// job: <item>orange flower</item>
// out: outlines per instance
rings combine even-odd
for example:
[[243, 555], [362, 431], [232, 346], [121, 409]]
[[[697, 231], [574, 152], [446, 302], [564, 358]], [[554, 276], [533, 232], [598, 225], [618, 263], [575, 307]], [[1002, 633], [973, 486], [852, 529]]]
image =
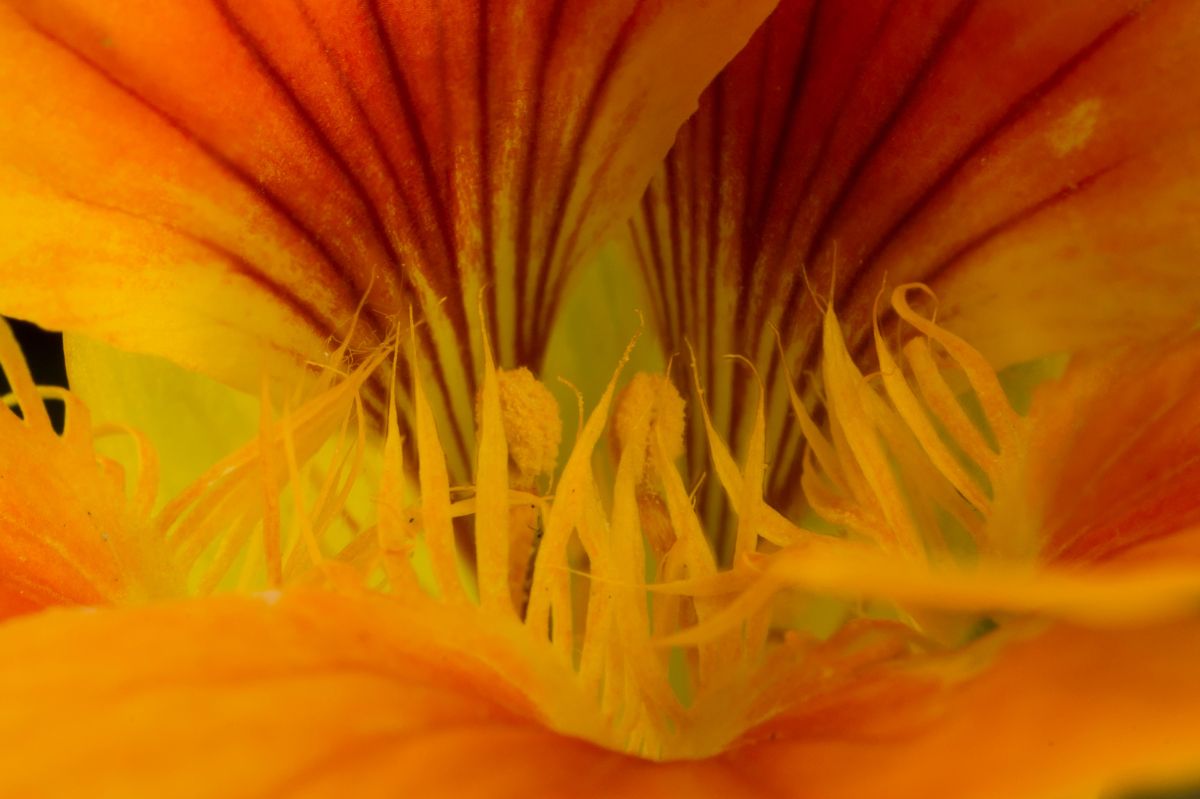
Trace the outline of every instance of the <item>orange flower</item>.
[[[19, 415], [0, 411], [0, 793], [7, 795], [616, 795], [996, 797], [1085, 795], [1200, 777], [1200, 618], [1200, 424], [1196, 197], [1200, 135], [1200, 9], [1190, 3], [827, 3], [785, 0], [758, 30], [771, 2], [378, 3], [372, 0], [189, 4], [57, 1], [0, 3], [0, 310], [68, 331], [73, 392], [34, 387], [12, 336], [0, 328], [0, 356]], [[598, 284], [633, 306], [626, 266], [640, 264], [657, 340], [580, 374], [600, 387], [562, 459], [557, 399], [526, 367], [600, 356]], [[656, 347], [667, 357], [617, 389], [630, 356]], [[55, 435], [41, 398], [66, 403], [66, 428]], [[580, 271], [618, 233], [602, 271]], [[208, 454], [244, 432], [250, 437], [215, 460]], [[607, 428], [611, 462], [593, 457]], [[692, 348], [690, 370], [670, 370]]]

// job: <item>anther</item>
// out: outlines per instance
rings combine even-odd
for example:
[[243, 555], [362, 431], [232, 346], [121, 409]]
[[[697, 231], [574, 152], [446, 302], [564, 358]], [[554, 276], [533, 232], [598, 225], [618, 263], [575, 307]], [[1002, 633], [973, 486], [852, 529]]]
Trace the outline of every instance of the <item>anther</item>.
[[537, 478], [553, 474], [562, 437], [562, 423], [557, 401], [546, 387], [526, 368], [498, 371], [498, 384], [503, 426], [508, 449], [514, 489], [531, 490]]
[[[553, 475], [562, 435], [562, 423], [557, 402], [547, 388], [526, 367], [512, 370], [497, 370], [497, 379], [503, 429], [508, 448], [510, 485], [512, 489], [536, 493], [538, 479]], [[518, 504], [509, 510], [508, 580], [510, 595], [515, 607], [522, 611], [527, 603], [529, 586], [542, 528], [542, 520], [537, 505]]]
[[654, 449], [661, 447], [667, 463], [676, 460], [684, 451], [685, 407], [684, 400], [665, 374], [638, 373], [616, 398], [613, 424], [610, 429], [610, 441], [616, 461], [629, 443], [638, 422], [648, 417], [649, 440], [646, 449], [646, 462], [637, 494], [639, 513], [643, 534], [660, 560], [677, 540], [661, 495], [662, 480], [654, 455]]

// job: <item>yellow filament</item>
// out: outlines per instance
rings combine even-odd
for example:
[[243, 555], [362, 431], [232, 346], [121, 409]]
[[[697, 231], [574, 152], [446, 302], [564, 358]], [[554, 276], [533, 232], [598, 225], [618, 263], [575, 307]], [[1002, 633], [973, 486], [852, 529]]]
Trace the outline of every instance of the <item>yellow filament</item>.
[[[87, 413], [82, 403], [78, 403], [78, 409], [73, 409], [68, 418], [76, 420], [67, 426], [77, 428], [71, 434], [71, 438], [87, 436], [97, 439], [108, 435], [119, 434], [129, 437], [134, 443], [135, 447], [137, 472], [134, 482], [131, 509], [138, 518], [148, 519], [152, 513], [157, 496], [159, 479], [159, 467], [157, 455], [150, 441], [143, 433], [127, 425], [111, 424], [101, 425], [92, 432], [89, 425], [79, 417], [86, 417]], [[68, 436], [64, 430], [64, 440]]]
[[[477, 568], [481, 605], [486, 610], [507, 615], [513, 614], [509, 574], [509, 548], [508, 451], [500, 401], [499, 382], [488, 336], [483, 332], [484, 373], [480, 399], [480, 439], [478, 447], [476, 481], [476, 519], [475, 534]], [[486, 330], [481, 309], [481, 330]]]
[[788, 366], [788, 360], [777, 329], [775, 333], [780, 362], [784, 365], [784, 375], [791, 408], [797, 419], [806, 443], [823, 470], [838, 485], [841, 481], [840, 470], [837, 458], [832, 446], [818, 428], [796, 390], [795, 381]]
[[260, 394], [260, 419], [259, 450], [261, 454], [260, 468], [262, 477], [264, 510], [263, 515], [263, 545], [269, 585], [277, 589], [282, 583], [282, 552], [281, 519], [278, 494], [278, 482], [273, 441], [275, 437], [274, 426], [267, 386], [264, 379]]
[[449, 507], [450, 486], [445, 458], [433, 414], [422, 385], [416, 347], [416, 336], [412, 334], [411, 361], [413, 372], [412, 394], [414, 403], [418, 462], [418, 481], [420, 490], [422, 523], [432, 560], [434, 574], [443, 598], [453, 602], [465, 602], [466, 594], [459, 577], [457, 552]]
[[304, 482], [301, 477], [290, 421], [285, 414], [282, 424], [282, 438], [287, 469], [292, 491], [294, 514], [294, 524], [299, 528], [301, 541], [307, 552], [311, 562], [315, 566], [320, 567], [324, 565], [325, 557], [316, 538], [306, 503]]
[[542, 543], [536, 559], [525, 624], [533, 630], [542, 631], [549, 629], [552, 608], [554, 612], [554, 640], [561, 655], [568, 660], [573, 647], [570, 613], [570, 588], [568, 575], [542, 566], [565, 562], [571, 534], [583, 516], [587, 498], [595, 493], [590, 463], [591, 455], [603, 431], [614, 394], [617, 380], [637, 340], [636, 335], [624, 352], [599, 402], [588, 418], [562, 471], [556, 491], [556, 499], [546, 520]]
[[977, 427], [968, 417], [934, 361], [928, 340], [924, 338], [914, 338], [905, 345], [904, 352], [925, 402], [952, 438], [969, 458], [989, 473], [999, 456], [987, 443]]
[[883, 383], [894, 407], [935, 466], [971, 504], [980, 509], [986, 509], [989, 501], [978, 485], [968, 474], [941, 439], [905, 377], [900, 366], [893, 357], [880, 332], [876, 321], [874, 325], [874, 336]]
[[909, 291], [916, 290], [930, 293], [928, 288], [921, 284], [906, 284], [895, 288], [892, 297], [893, 306], [900, 318], [942, 346], [960, 365], [977, 396], [998, 443], [1001, 452], [1009, 451], [1018, 445], [1018, 417], [1011, 407], [995, 372], [980, 353], [963, 340], [919, 315], [909, 305], [907, 297]]
[[861, 472], [889, 526], [889, 537], [879, 542], [881, 546], [912, 555], [921, 551], [921, 538], [906, 504], [903, 493], [895, 478], [887, 455], [879, 439], [869, 404], [873, 392], [854, 364], [847, 350], [835, 315], [831, 309], [825, 316], [823, 335], [824, 376], [830, 404], [838, 409], [837, 421], [845, 437], [849, 452], [861, 467]]
[[402, 596], [417, 590], [417, 578], [410, 559], [415, 542], [411, 539], [415, 532], [410, 524], [406, 524], [405, 480], [403, 454], [403, 441], [399, 432], [395, 403], [389, 401], [388, 416], [377, 505], [378, 520], [377, 525], [378, 544], [386, 574], [393, 591]]

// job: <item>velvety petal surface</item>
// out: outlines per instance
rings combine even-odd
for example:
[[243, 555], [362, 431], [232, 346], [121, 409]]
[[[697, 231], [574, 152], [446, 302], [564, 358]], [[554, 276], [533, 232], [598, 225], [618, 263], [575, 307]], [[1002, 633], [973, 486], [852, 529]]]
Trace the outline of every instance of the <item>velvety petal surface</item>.
[[1194, 772], [1199, 744], [1192, 721], [1200, 703], [1190, 666], [1200, 654], [1200, 631], [1191, 624], [1112, 635], [1062, 628], [1014, 641], [998, 655], [991, 641], [954, 657], [926, 659], [845, 682], [839, 690], [805, 700], [722, 756], [700, 761], [657, 764], [630, 758], [551, 731], [543, 723], [548, 706], [586, 735], [590, 716], [547, 650], [533, 651], [516, 627], [443, 606], [405, 606], [390, 599], [306, 593], [206, 600], [151, 608], [48, 613], [0, 626], [0, 727], [9, 743], [0, 754], [0, 788], [13, 795], [68, 796], [85, 789], [95, 796], [392, 796], [396, 795], [517, 797], [534, 795], [751, 797], [864, 796], [1056, 797], [1187, 777]]
[[1, 627], [0, 725], [9, 744], [0, 755], [0, 784], [7, 795], [44, 796], [144, 796], [389, 795], [407, 789], [422, 795], [496, 795], [517, 784], [530, 791], [564, 784], [591, 753], [590, 746], [567, 742], [538, 768], [530, 768], [556, 737], [534, 720], [539, 711], [521, 690], [554, 691], [554, 679], [523, 661], [510, 629], [486, 631], [453, 618], [443, 609], [416, 611], [389, 600], [350, 599], [313, 593], [296, 597], [231, 598], [132, 610], [48, 613]]
[[[1109, 561], [1114, 567], [1130, 558], [1143, 559], [1136, 551], [1151, 543], [1168, 548], [1173, 563], [1190, 548], [1193, 562], [1200, 556], [1194, 531], [1200, 527], [1200, 383], [1200, 336], [1193, 334], [1181, 339], [1080, 357], [1060, 380], [1043, 385], [1033, 400], [1031, 434], [1037, 442], [1030, 467], [1031, 498], [1042, 514], [1045, 558], [1062, 562]], [[1174, 545], [1164, 539], [1182, 536]]]
[[[1200, 282], [1197, 277], [1200, 147], [1200, 8], [1186, 0], [1117, 0], [1055, 4], [1006, 0], [844, 3], [786, 0], [703, 96], [699, 113], [684, 127], [630, 229], [630, 248], [643, 267], [651, 305], [668, 351], [686, 354], [685, 339], [694, 348], [717, 426], [743, 445], [752, 422], [750, 373], [720, 358], [729, 352], [752, 358], [773, 394], [767, 417], [778, 443], [769, 494], [782, 500], [798, 479], [801, 450], [783, 391], [775, 389], [784, 364], [805, 385], [819, 358], [821, 305], [831, 300], [847, 327], [850, 351], [863, 362], [870, 357], [872, 303], [883, 286], [921, 280], [939, 295], [938, 321], [982, 350], [997, 367], [1045, 354], [1186, 329], [1200, 314]], [[779, 329], [786, 353], [780, 362], [772, 326]]]
[[830, 700], [809, 703], [752, 733], [752, 743], [726, 756], [743, 774], [753, 775], [766, 795], [838, 797], [887, 796], [902, 799], [936, 796], [993, 799], [1118, 795], [1131, 789], [1194, 782], [1200, 775], [1200, 737], [1192, 720], [1200, 705], [1200, 686], [1193, 673], [1200, 651], [1200, 626], [1193, 622], [1107, 634], [1062, 626], [1012, 642], [997, 655], [987, 639], [950, 660], [860, 683]]
[[9, 795], [70, 796], [84, 790], [92, 796], [380, 796], [487, 797], [653, 795], [659, 789], [700, 791], [700, 795], [744, 796], [746, 785], [719, 763], [665, 770], [551, 731], [541, 722], [550, 704], [579, 733], [587, 732], [590, 708], [573, 705], [572, 685], [545, 648], [533, 652], [517, 624], [438, 606], [406, 607], [390, 599], [308, 594], [221, 599], [132, 610], [54, 612], [0, 627], [0, 729], [11, 743], [0, 754], [0, 788]]
[[433, 322], [418, 332], [456, 436], [456, 471], [465, 473], [478, 336], [468, 332], [480, 286], [489, 285], [489, 318], [502, 363], [537, 365], [568, 274], [631, 208], [705, 84], [738, 49], [773, 5], [769, 2], [617, 2], [395, 3], [370, 0], [173, 3], [43, 0], [0, 4], [0, 242], [0, 310], [59, 328], [88, 331], [122, 347], [158, 354], [243, 388], [257, 389], [262, 371], [278, 374], [327, 357], [330, 340], [349, 338], [356, 306], [368, 302], [352, 338], [356, 349], [378, 343], [412, 312]]

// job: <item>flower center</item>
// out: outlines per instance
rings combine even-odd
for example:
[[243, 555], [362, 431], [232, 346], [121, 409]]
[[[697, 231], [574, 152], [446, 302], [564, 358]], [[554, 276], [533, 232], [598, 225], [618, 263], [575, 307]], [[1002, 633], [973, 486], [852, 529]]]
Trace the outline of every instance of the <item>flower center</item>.
[[[279, 412], [264, 388], [261, 433], [165, 506], [153, 521], [193, 594], [314, 582], [460, 606], [477, 615], [481, 625], [517, 627], [595, 708], [597, 743], [652, 759], [700, 757], [720, 751], [794, 701], [797, 679], [815, 691], [854, 663], [902, 655], [921, 641], [958, 641], [979, 623], [974, 615], [948, 622], [904, 601], [863, 604], [861, 598], [881, 599], [873, 556], [931, 569], [993, 555], [1020, 561], [1037, 553], [1019, 494], [1026, 428], [979, 353], [910, 307], [911, 286], [896, 290], [891, 306], [914, 335], [896, 349], [875, 329], [879, 373], [865, 376], [849, 354], [833, 310], [826, 312], [820, 385], [806, 387], [820, 399], [821, 423], [788, 378], [785, 384], [807, 443], [802, 479], [795, 489], [816, 517], [804, 528], [764, 502], [764, 480], [769, 452], [761, 389], [745, 450], [734, 454], [715, 431], [703, 400], [697, 409], [715, 479], [733, 510], [734, 560], [722, 570], [710, 544], [716, 532], [697, 511], [676, 462], [684, 455], [685, 403], [667, 374], [638, 374], [617, 391], [628, 350], [554, 475], [563, 428], [551, 393], [527, 370], [500, 371], [485, 340], [474, 480], [468, 487], [453, 486], [415, 345], [409, 353], [412, 427], [402, 432], [395, 402], [390, 403], [381, 447], [370, 437], [360, 394], [367, 379], [391, 362], [394, 386], [401, 334], [346, 374], [320, 373], [302, 401]], [[578, 731], [578, 720], [564, 716], [577, 702], [540, 701], [548, 725]], [[599, 480], [592, 459], [607, 430], [614, 471], [611, 480]]]

